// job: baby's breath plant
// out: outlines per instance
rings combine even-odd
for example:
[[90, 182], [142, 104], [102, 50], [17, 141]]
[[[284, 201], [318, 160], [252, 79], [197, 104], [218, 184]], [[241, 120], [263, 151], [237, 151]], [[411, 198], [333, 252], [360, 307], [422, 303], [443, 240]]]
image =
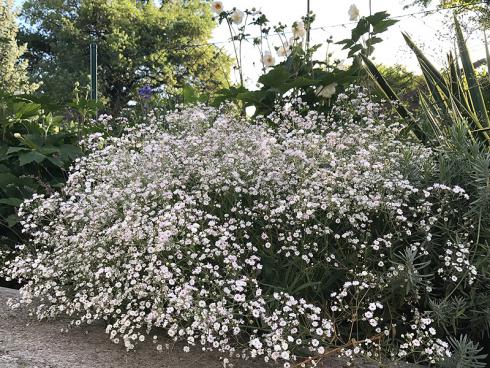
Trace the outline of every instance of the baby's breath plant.
[[270, 115], [258, 117], [253, 124], [227, 111], [201, 106], [186, 108], [127, 130], [122, 137], [104, 138], [94, 134], [87, 142], [90, 154], [76, 161], [63, 193], [50, 196], [37, 195], [24, 203], [20, 211], [24, 233], [30, 234], [32, 241], [18, 246], [18, 256], [3, 273], [24, 283], [18, 305], [33, 304], [35, 314], [41, 319], [66, 314], [74, 325], [105, 319], [109, 338], [129, 349], [149, 338], [162, 351], [155, 329], [164, 329], [170, 338], [186, 343], [185, 349], [202, 349], [278, 362], [289, 368], [294, 361], [320, 357], [334, 350], [344, 356], [435, 363], [451, 355], [450, 349], [435, 321], [428, 304], [473, 283], [477, 273], [472, 261], [473, 245], [464, 231], [465, 219], [459, 211], [470, 200], [461, 188], [430, 182], [435, 155], [421, 144], [398, 138], [403, 127], [382, 106], [369, 100], [364, 90], [354, 87], [340, 95], [330, 115], [310, 111], [299, 101], [283, 104]]

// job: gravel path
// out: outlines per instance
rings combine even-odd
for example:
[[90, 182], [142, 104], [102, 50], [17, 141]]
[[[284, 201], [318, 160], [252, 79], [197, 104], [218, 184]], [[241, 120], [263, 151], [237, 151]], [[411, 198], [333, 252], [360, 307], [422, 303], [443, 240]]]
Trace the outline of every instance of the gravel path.
[[[67, 326], [67, 320], [58, 320], [43, 322], [36, 321], [24, 310], [10, 310], [6, 305], [7, 299], [19, 297], [17, 291], [0, 287], [0, 368], [219, 368], [223, 366], [219, 355], [195, 350], [190, 353], [184, 353], [181, 345], [176, 345], [170, 350], [158, 353], [152, 343], [140, 343], [135, 351], [127, 353], [123, 346], [110, 342], [102, 325], [98, 325], [74, 328], [65, 333], [60, 332]], [[273, 368], [261, 362], [234, 361], [234, 368]], [[347, 366], [338, 360], [330, 360], [323, 363], [322, 368], [339, 368]], [[378, 365], [360, 365], [364, 368], [372, 368]]]

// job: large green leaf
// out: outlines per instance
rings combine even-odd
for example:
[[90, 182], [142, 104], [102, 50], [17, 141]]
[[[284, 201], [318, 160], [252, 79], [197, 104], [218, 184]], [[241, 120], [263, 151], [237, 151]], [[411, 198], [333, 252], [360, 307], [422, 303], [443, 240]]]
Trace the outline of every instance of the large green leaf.
[[261, 83], [266, 87], [273, 87], [280, 88], [280, 86], [290, 79], [291, 75], [284, 65], [278, 65], [267, 73], [263, 75], [257, 80]]
[[373, 26], [386, 19], [389, 17], [389, 13], [386, 12], [386, 11], [382, 11], [366, 17], [366, 20]]
[[25, 147], [9, 147], [6, 153], [7, 155], [11, 155], [11, 154], [20, 152], [25, 151], [29, 151], [29, 149]]
[[12, 227], [19, 223], [19, 219], [17, 215], [15, 213], [10, 215], [9, 215], [6, 220], [9, 227]]
[[[274, 98], [277, 94], [273, 90], [269, 89], [268, 90], [264, 90], [252, 91], [241, 93], [237, 96], [238, 99], [247, 103], [258, 105], [262, 105], [267, 106], [265, 102], [265, 100], [269, 99], [273, 100]], [[279, 92], [278, 89], [276, 92]]]
[[235, 100], [240, 93], [250, 92], [248, 90], [248, 89], [243, 86], [236, 87], [234, 86], [228, 87], [230, 88], [220, 90], [217, 95], [214, 99], [212, 103], [213, 106], [219, 106], [226, 101], [233, 100]]
[[20, 101], [22, 102], [15, 102], [13, 106], [13, 110], [14, 110], [16, 116], [20, 119], [31, 119], [38, 118], [40, 112], [41, 106], [42, 105], [30, 102], [26, 102]]
[[351, 40], [354, 42], [358, 42], [363, 35], [368, 33], [370, 29], [370, 23], [365, 19], [367, 18], [361, 18], [355, 28], [352, 30], [351, 35]]
[[294, 88], [299, 88], [318, 85], [317, 84], [320, 82], [313, 79], [305, 77], [298, 77], [288, 82], [281, 86], [287, 91]]
[[64, 161], [68, 161], [73, 160], [81, 156], [82, 153], [79, 147], [76, 146], [71, 144], [62, 144], [59, 148], [59, 155], [61, 160]]
[[24, 153], [20, 155], [19, 156], [19, 162], [20, 166], [23, 166], [29, 164], [33, 162], [40, 163], [46, 159], [47, 157], [44, 155], [36, 151], [29, 151], [31, 152]]
[[23, 201], [23, 199], [17, 198], [2, 198], [4, 199], [0, 199], [0, 204], [2, 204], [14, 207], [19, 207]]
[[59, 153], [60, 149], [59, 147], [51, 146], [44, 146], [38, 149], [39, 152], [44, 155], [50, 155], [55, 153]]
[[359, 44], [357, 44], [350, 48], [349, 53], [348, 51], [348, 56], [349, 58], [353, 56], [354, 54], [363, 49], [363, 45]]
[[345, 46], [341, 49], [347, 49], [351, 47], [356, 43], [350, 39], [343, 39], [343, 40], [336, 42], [336, 44], [343, 45]]
[[8, 185], [17, 183], [18, 181], [18, 180], [17, 176], [13, 175], [14, 174], [7, 172], [3, 172], [5, 173], [0, 173], [0, 187], [2, 187], [2, 189]]
[[385, 19], [387, 20], [383, 20], [373, 25], [373, 29], [372, 33], [375, 34], [377, 34], [385, 32], [389, 27], [397, 23], [398, 21], [399, 20], [391, 19]]
[[56, 166], [60, 168], [63, 168], [64, 166], [64, 162], [59, 159], [55, 157], [48, 157], [48, 161], [49, 161], [55, 165]]

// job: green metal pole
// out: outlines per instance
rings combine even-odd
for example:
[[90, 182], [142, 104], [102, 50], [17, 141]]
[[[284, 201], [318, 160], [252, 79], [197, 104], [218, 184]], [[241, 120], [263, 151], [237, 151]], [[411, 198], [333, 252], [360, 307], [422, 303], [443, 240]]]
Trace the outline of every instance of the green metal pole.
[[310, 31], [311, 27], [310, 22], [310, 0], [307, 0], [307, 22], [306, 27], [307, 25], [306, 33], [307, 31], [306, 38], [306, 42], [307, 48], [309, 48], [310, 38]]
[[487, 31], [483, 30], [484, 38], [484, 42], [486, 55], [487, 73], [487, 78], [489, 78], [490, 80], [490, 55], [489, 46], [487, 38], [486, 32]]
[[95, 101], [97, 101], [97, 46], [95, 43], [91, 43], [93, 44], [90, 44], [90, 59], [91, 81], [91, 99]]

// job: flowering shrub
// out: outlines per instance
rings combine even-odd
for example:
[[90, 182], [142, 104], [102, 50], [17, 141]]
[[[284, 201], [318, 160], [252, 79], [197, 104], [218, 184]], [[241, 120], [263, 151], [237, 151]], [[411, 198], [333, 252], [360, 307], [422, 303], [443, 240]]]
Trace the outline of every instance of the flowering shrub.
[[47, 197], [37, 195], [24, 203], [20, 211], [24, 231], [31, 235], [31, 243], [19, 245], [19, 256], [7, 266], [6, 275], [24, 281], [19, 305], [38, 301], [34, 310], [39, 319], [68, 314], [74, 325], [105, 319], [110, 339], [131, 349], [149, 338], [162, 350], [157, 336], [151, 337], [155, 328], [164, 328], [172, 339], [187, 342], [186, 351], [195, 346], [283, 363], [286, 368], [297, 359], [322, 355], [337, 345], [342, 355], [435, 362], [450, 355], [447, 342], [443, 341], [427, 307], [430, 298], [439, 298], [474, 281], [476, 271], [471, 263], [471, 243], [463, 231], [465, 219], [457, 212], [468, 200], [462, 189], [425, 182], [433, 169], [432, 151], [409, 141], [399, 141], [401, 126], [378, 105], [369, 101], [363, 91], [354, 87], [348, 94], [341, 94], [329, 117], [312, 111], [301, 115], [301, 102], [293, 103], [297, 108], [282, 108], [252, 125], [229, 113], [205, 107], [195, 107], [169, 114], [166, 119], [130, 129], [122, 137], [105, 139], [95, 135], [90, 138], [91, 154], [76, 161], [64, 192]]

